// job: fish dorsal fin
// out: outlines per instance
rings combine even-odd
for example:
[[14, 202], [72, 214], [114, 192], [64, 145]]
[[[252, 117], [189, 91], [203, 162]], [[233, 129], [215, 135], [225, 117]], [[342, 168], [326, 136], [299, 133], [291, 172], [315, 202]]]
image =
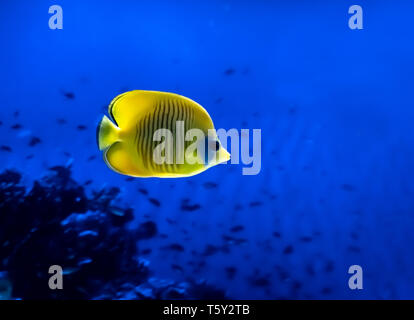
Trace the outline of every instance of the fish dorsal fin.
[[155, 91], [133, 90], [119, 95], [113, 99], [108, 108], [108, 112], [115, 123], [122, 129], [127, 129], [135, 126], [137, 122], [150, 112], [153, 112], [158, 104], [162, 100], [169, 100], [167, 101], [181, 100], [196, 110], [197, 117], [201, 124], [207, 126], [208, 128], [213, 127], [211, 119], [206, 110], [201, 105], [190, 99], [180, 95], [172, 93]]
[[135, 176], [146, 176], [145, 174], [133, 160], [131, 157], [132, 151], [127, 143], [123, 142], [116, 142], [104, 151], [104, 160], [109, 167], [116, 172], [126, 175]]
[[108, 108], [108, 112], [115, 123], [122, 129], [126, 129], [131, 126], [134, 126], [138, 120], [154, 109], [155, 106], [158, 99], [157, 92], [148, 91], [140, 90], [134, 90], [119, 95], [113, 99]]

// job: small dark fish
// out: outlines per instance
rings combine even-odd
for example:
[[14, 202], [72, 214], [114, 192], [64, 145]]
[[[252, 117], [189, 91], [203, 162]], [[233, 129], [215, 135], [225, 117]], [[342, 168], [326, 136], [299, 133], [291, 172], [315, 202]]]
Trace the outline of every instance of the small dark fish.
[[157, 225], [152, 221], [148, 221], [141, 224], [140, 224], [136, 232], [137, 234], [137, 238], [140, 239], [149, 239], [157, 235], [158, 231]]
[[234, 209], [235, 211], [239, 211], [243, 209], [243, 206], [241, 204], [237, 204], [234, 206]]
[[0, 148], [1, 151], [10, 152], [12, 152], [12, 148], [6, 145], [2, 145]]
[[14, 111], [13, 115], [15, 118], [19, 117], [20, 113], [20, 112], [21, 111], [18, 110]]
[[209, 244], [205, 247], [203, 254], [202, 252], [203, 257], [204, 256], [211, 256], [219, 252], [221, 248], [217, 246]]
[[203, 185], [204, 188], [207, 189], [213, 189], [217, 187], [217, 184], [213, 182], [205, 182]]
[[292, 253], [294, 249], [292, 245], [289, 245], [285, 247], [283, 251], [283, 254], [290, 254]]
[[237, 232], [243, 231], [244, 230], [244, 226], [240, 225], [237, 225], [233, 227], [230, 229], [230, 232], [236, 233]]
[[321, 292], [322, 294], [327, 295], [332, 293], [332, 289], [328, 287], [326, 287], [322, 289]]
[[221, 249], [223, 253], [228, 254], [231, 252], [230, 249], [230, 247], [225, 245], [225, 247], [224, 245]]
[[355, 187], [349, 184], [342, 184], [341, 187], [342, 190], [349, 192], [351, 192], [355, 191]]
[[3, 124], [2, 120], [1, 122], [0, 120], [0, 126], [4, 125]]
[[63, 92], [63, 94], [66, 98], [71, 100], [75, 99], [75, 94], [72, 92]]
[[312, 277], [315, 275], [315, 271], [313, 266], [311, 264], [307, 264], [309, 265], [306, 265], [305, 270], [308, 275]]
[[267, 278], [263, 277], [258, 277], [260, 278], [256, 278], [250, 279], [250, 281], [251, 285], [257, 287], [265, 287], [270, 285], [270, 281]]
[[178, 222], [175, 220], [173, 220], [169, 218], [166, 218], [167, 223], [171, 225], [174, 225]]
[[67, 157], [71, 157], [71, 154], [68, 152], [64, 151], [63, 154]]
[[308, 243], [312, 241], [313, 240], [312, 237], [306, 236], [304, 236], [300, 238], [300, 241], [306, 243]]
[[22, 125], [18, 123], [17, 123], [13, 125], [12, 124], [11, 129], [16, 130], [18, 130], [22, 128]]
[[223, 240], [227, 242], [227, 244], [241, 245], [242, 244], [247, 243], [247, 239], [241, 238], [237, 238], [226, 235], [222, 235]]
[[351, 252], [359, 253], [361, 251], [360, 247], [352, 245], [351, 245], [347, 247], [347, 250]]
[[176, 264], [171, 264], [171, 269], [175, 271], [182, 272], [185, 270], [180, 266]]
[[147, 255], [151, 253], [152, 251], [152, 249], [149, 248], [145, 249], [144, 249], [139, 252], [143, 255]]
[[78, 125], [77, 128], [79, 131], [83, 131], [87, 129], [88, 128], [84, 125]]
[[69, 175], [70, 173], [70, 169], [66, 167], [58, 165], [56, 166], [48, 167], [48, 170], [58, 173], [56, 174], [61, 177], [65, 177]]
[[26, 158], [28, 160], [32, 159], [33, 157], [34, 159], [34, 154], [29, 154], [31, 155], [27, 155]]
[[227, 68], [229, 69], [225, 70], [224, 74], [228, 76], [233, 75], [236, 71], [236, 70], [232, 68]]
[[92, 180], [88, 180], [84, 182], [85, 187], [86, 186], [89, 185], [94, 181]]
[[225, 270], [227, 278], [231, 280], [234, 279], [235, 276], [237, 272], [237, 268], [230, 266], [232, 267], [226, 267]]
[[31, 147], [35, 146], [40, 143], [41, 143], [41, 139], [37, 137], [32, 137], [31, 140], [30, 140], [28, 145]]
[[125, 181], [129, 182], [133, 182], [135, 179], [132, 177], [127, 177], [126, 176]]
[[334, 262], [330, 260], [326, 262], [324, 269], [326, 273], [329, 273], [333, 271], [334, 269]]
[[148, 195], [148, 191], [147, 190], [143, 188], [139, 188], [138, 190], [141, 194], [146, 195]]
[[297, 109], [295, 107], [291, 107], [288, 109], [288, 113], [291, 115], [295, 115], [297, 113]]
[[262, 202], [258, 201], [252, 201], [254, 202], [250, 202], [249, 205], [250, 207], [254, 207], [261, 206], [262, 204]]
[[221, 98], [217, 98], [215, 101], [216, 104], [218, 104], [222, 102], [223, 100], [223, 98], [219, 97]]
[[294, 280], [296, 281], [293, 281], [292, 285], [292, 289], [295, 291], [301, 289], [303, 286], [302, 282], [298, 281]]
[[148, 198], [148, 201], [152, 204], [157, 207], [160, 207], [161, 205], [161, 203], [159, 202], [160, 201], [154, 198]]
[[92, 156], [88, 157], [87, 161], [89, 162], [95, 160], [96, 158], [96, 156], [94, 155], [90, 155]]
[[281, 238], [281, 234], [278, 232], [274, 232], [272, 233], [273, 237], [280, 238]]
[[350, 235], [353, 240], [358, 240], [359, 238], [359, 234], [355, 232], [351, 232], [351, 234]]
[[276, 271], [277, 269], [278, 275], [280, 280], [283, 281], [289, 280], [291, 276], [290, 275], [288, 271], [284, 270], [281, 266], [277, 265], [275, 267]]
[[163, 233], [159, 235], [161, 236], [160, 237], [163, 239], [167, 239], [168, 237], [168, 235]]
[[177, 243], [172, 243], [174, 244], [171, 244], [167, 246], [162, 247], [161, 249], [173, 251], [180, 252], [184, 252], [184, 250], [185, 250], [183, 246]]
[[59, 125], [63, 125], [67, 123], [67, 121], [65, 119], [61, 118], [60, 118], [56, 120]]
[[199, 209], [202, 207], [198, 204], [190, 205], [189, 202], [191, 200], [187, 199], [183, 199], [181, 203], [181, 210], [183, 211], [187, 211], [191, 212]]

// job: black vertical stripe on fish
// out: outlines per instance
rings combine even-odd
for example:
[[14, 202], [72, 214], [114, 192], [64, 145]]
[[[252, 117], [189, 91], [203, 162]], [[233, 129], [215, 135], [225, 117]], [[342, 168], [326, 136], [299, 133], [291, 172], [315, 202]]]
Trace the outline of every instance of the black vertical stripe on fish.
[[[142, 147], [144, 139], [144, 135], [143, 120], [145, 119], [140, 119], [138, 124], [139, 130], [139, 137], [137, 146], [137, 150], [139, 155], [142, 160], [143, 158], [143, 149]], [[142, 161], [143, 163], [143, 160]]]
[[136, 145], [137, 152], [139, 157], [141, 158], [141, 151], [142, 153], [141, 146], [143, 133], [142, 130], [142, 125], [141, 127], [142, 120], [139, 120], [137, 123], [137, 129], [138, 137]]
[[[183, 122], [182, 125], [184, 125], [184, 111], [181, 104], [180, 99], [177, 99], [176, 102], [179, 113], [177, 121], [179, 121]], [[182, 131], [180, 130], [181, 131], [177, 132], [177, 138], [179, 142], [180, 146], [180, 148], [184, 146], [182, 144], [181, 146], [184, 137], [180, 136], [182, 135]], [[181, 165], [182, 155], [179, 153], [183, 150], [180, 149], [177, 149], [177, 157], [180, 162], [177, 161], [177, 166], [180, 167]]]
[[187, 109], [184, 102], [180, 100], [180, 104], [183, 111], [184, 130], [183, 137], [182, 136], [183, 141], [183, 146], [184, 160], [184, 164], [185, 162], [185, 156], [186, 144], [185, 137], [187, 130]]
[[146, 144], [145, 151], [147, 159], [147, 166], [150, 171], [151, 171], [152, 168], [151, 163], [150, 148], [151, 150], [151, 138], [152, 134], [151, 130], [151, 126], [153, 115], [154, 114], [149, 114], [146, 126], [147, 128]]
[[147, 149], [146, 147], [148, 139], [148, 121], [149, 115], [146, 115], [144, 119], [143, 125], [144, 129], [143, 149], [143, 154], [142, 152], [143, 158], [144, 166], [147, 170], [148, 168]]
[[138, 129], [138, 125], [137, 123], [135, 128], [136, 130], [134, 140], [134, 145], [137, 145], [138, 137], [138, 133], [139, 133]]
[[[166, 105], [166, 101], [163, 99], [161, 103], [162, 107], [162, 113], [161, 111], [159, 122], [160, 120], [160, 129], [161, 127], [164, 131], [166, 129], [167, 121], [167, 116], [169, 112], [168, 106]], [[164, 152], [165, 160], [164, 164], [161, 167], [163, 173], [168, 172], [168, 163], [167, 163], [169, 158], [168, 157], [169, 148], [167, 144], [167, 138], [164, 139], [165, 147]]]
[[[160, 110], [158, 119], [157, 124], [159, 129], [164, 129], [164, 125], [163, 123], [166, 111], [165, 104], [163, 99], [161, 99], [159, 105]], [[165, 161], [164, 164], [160, 165], [159, 168], [162, 172], [165, 172]], [[160, 140], [158, 143], [161, 143], [162, 141], [161, 137]], [[166, 150], [165, 153], [166, 155]]]
[[[175, 139], [175, 132], [173, 124], [174, 123], [175, 115], [175, 110], [174, 105], [173, 105], [171, 100], [168, 100], [168, 105], [171, 111], [172, 111], [169, 120], [169, 128], [171, 131], [173, 135], [173, 142]], [[173, 154], [172, 152], [173, 163], [168, 165], [171, 171], [174, 171], [175, 155], [174, 149], [175, 149], [173, 145]]]
[[158, 119], [160, 112], [159, 103], [155, 108], [155, 110], [153, 116], [151, 134], [151, 147], [150, 149], [151, 165], [154, 171], [155, 170], [156, 170], [159, 165], [154, 161], [153, 152], [154, 154], [154, 149], [156, 145], [156, 141], [154, 139], [154, 134], [158, 128], [158, 124], [157, 126]]
[[153, 133], [152, 124], [154, 116], [154, 112], [149, 115], [148, 121], [148, 125], [147, 123], [148, 129], [148, 134], [146, 147], [146, 151], [148, 167], [151, 170], [149, 171], [153, 171], [153, 165], [151, 149], [152, 145], [152, 137]]
[[154, 170], [153, 165], [153, 163], [151, 153], [152, 142], [153, 130], [154, 112], [153, 112], [149, 114], [148, 129], [148, 135], [146, 152], [148, 159], [148, 168], [152, 171]]
[[189, 129], [188, 123], [189, 125], [189, 120], [188, 122], [189, 116], [189, 111], [185, 102], [186, 101], [182, 101], [182, 104], [184, 112], [184, 148], [184, 160], [185, 158], [185, 152], [188, 146], [188, 143], [185, 138], [187, 133]]
[[[162, 128], [161, 122], [161, 118], [164, 111], [163, 109], [162, 99], [158, 104], [156, 108], [158, 113], [156, 119], [156, 124], [155, 122], [156, 129], [154, 130], [158, 130]], [[163, 172], [163, 165], [161, 164], [156, 164], [157, 171], [159, 172]], [[154, 151], [155, 147], [162, 141], [155, 141], [154, 139]]]
[[176, 99], [173, 99], [172, 102], [174, 107], [175, 113], [175, 117], [173, 122], [174, 134], [174, 147], [175, 153], [174, 151], [175, 156], [174, 160], [174, 167], [173, 167], [176, 173], [178, 169], [178, 151], [176, 147], [176, 143], [178, 136], [177, 127], [176, 127], [179, 120], [180, 112]]
[[[177, 166], [178, 168], [181, 164], [182, 156], [180, 152], [183, 150], [179, 149], [185, 146], [182, 145], [183, 138], [181, 135], [181, 131], [180, 129], [177, 133], [176, 141], [175, 145], [177, 150], [176, 149], [177, 161]], [[177, 106], [178, 112], [177, 122], [176, 124], [177, 126], [178, 121], [183, 121], [184, 117], [183, 116], [183, 109], [179, 99], [178, 98], [175, 102]], [[180, 147], [180, 148], [177, 148], [177, 142], [179, 143]]]
[[[164, 101], [165, 108], [166, 110], [166, 114], [164, 115], [163, 124], [164, 129], [171, 131], [170, 124], [170, 120], [172, 116], [172, 111], [170, 107], [168, 99], [167, 99], [165, 100]], [[165, 165], [165, 169], [167, 172], [171, 172], [169, 163], [166, 163]], [[171, 145], [170, 146], [167, 145], [167, 149], [169, 153]]]
[[141, 122], [142, 137], [142, 141], [140, 145], [141, 151], [141, 155], [144, 168], [146, 168], [145, 148], [146, 134], [146, 121], [147, 115], [146, 115]]
[[[162, 124], [162, 128], [167, 130], [168, 129], [167, 125], [168, 126], [170, 114], [170, 110], [167, 101], [163, 100], [164, 112], [163, 111]], [[164, 169], [167, 172], [169, 172], [169, 164], [165, 162]], [[166, 152], [166, 156], [167, 156], [167, 152], [169, 152], [169, 147], [167, 146]]]

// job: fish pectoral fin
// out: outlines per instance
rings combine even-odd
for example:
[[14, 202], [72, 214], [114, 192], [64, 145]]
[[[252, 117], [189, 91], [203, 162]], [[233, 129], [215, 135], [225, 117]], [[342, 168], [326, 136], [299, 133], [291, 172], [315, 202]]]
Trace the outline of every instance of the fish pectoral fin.
[[104, 153], [104, 160], [107, 165], [114, 171], [121, 174], [133, 176], [141, 176], [139, 170], [138, 166], [131, 160], [132, 157], [131, 150], [128, 149], [125, 142], [116, 142], [107, 149]]

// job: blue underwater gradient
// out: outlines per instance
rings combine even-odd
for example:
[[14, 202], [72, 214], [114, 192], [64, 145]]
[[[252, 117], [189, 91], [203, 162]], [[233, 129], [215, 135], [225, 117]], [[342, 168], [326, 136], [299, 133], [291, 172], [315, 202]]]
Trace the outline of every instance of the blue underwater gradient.
[[[226, 291], [229, 297], [256, 299], [292, 298], [305, 299], [388, 299], [414, 298], [414, 258], [412, 246], [414, 239], [414, 191], [413, 76], [414, 72], [413, 3], [402, 1], [357, 1], [364, 11], [364, 30], [350, 30], [348, 25], [350, 1], [78, 1], [58, 0], [54, 1], [1, 1], [0, 6], [0, 83], [0, 145], [12, 147], [12, 152], [0, 151], [0, 169], [14, 168], [21, 172], [27, 185], [44, 175], [48, 167], [72, 162], [74, 179], [81, 182], [92, 180], [91, 189], [109, 185], [121, 188], [121, 203], [134, 208], [135, 216], [130, 228], [148, 220], [155, 221], [162, 236], [140, 241], [139, 248], [153, 250], [147, 257], [153, 276], [172, 280], [201, 279]], [[243, 164], [220, 165], [194, 177], [179, 179], [136, 179], [129, 181], [107, 168], [96, 146], [95, 127], [112, 98], [121, 92], [134, 89], [170, 91], [192, 98], [208, 110], [217, 128], [262, 129], [261, 173], [253, 176], [242, 175]], [[348, 267], [357, 264], [364, 270], [363, 290], [349, 290]], [[55, 3], [63, 7], [63, 30], [50, 30], [48, 8]], [[201, 207], [192, 211], [181, 210], [183, 198]], [[181, 252], [160, 249], [172, 243], [181, 244], [185, 249]], [[28, 143], [34, 135], [42, 142], [30, 148]], [[150, 198], [159, 200], [150, 202], [138, 188], [147, 190]], [[244, 230], [232, 233], [231, 228], [242, 225]], [[10, 129], [16, 122], [24, 126], [19, 130]], [[181, 265], [183, 271], [171, 268], [171, 264]], [[229, 278], [229, 267], [238, 270]], [[65, 119], [67, 124], [59, 124], [56, 119]], [[229, 241], [229, 236], [243, 241]]]

